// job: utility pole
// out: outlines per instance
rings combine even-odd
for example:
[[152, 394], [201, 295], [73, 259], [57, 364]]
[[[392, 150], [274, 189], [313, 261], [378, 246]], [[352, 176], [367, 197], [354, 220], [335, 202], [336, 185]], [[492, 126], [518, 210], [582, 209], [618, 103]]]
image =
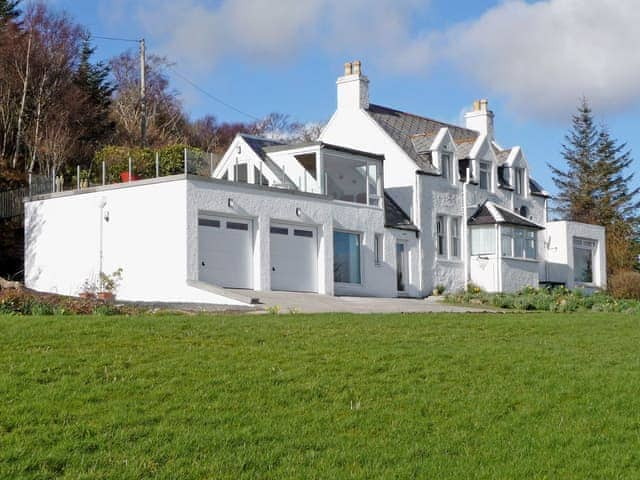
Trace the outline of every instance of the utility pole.
[[145, 42], [144, 38], [139, 41], [140, 49], [140, 89], [141, 111], [141, 145], [143, 149], [146, 145], [146, 131], [147, 127], [146, 122], [147, 108], [146, 101], [145, 68]]

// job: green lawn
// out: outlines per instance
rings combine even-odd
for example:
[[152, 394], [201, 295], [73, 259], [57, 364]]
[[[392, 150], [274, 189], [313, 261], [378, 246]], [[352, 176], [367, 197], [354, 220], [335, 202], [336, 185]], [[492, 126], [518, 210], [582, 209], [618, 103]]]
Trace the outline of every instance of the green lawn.
[[92, 317], [0, 317], [0, 478], [176, 478], [358, 478], [501, 479], [640, 478], [640, 317], [612, 314], [440, 315], [347, 315]]

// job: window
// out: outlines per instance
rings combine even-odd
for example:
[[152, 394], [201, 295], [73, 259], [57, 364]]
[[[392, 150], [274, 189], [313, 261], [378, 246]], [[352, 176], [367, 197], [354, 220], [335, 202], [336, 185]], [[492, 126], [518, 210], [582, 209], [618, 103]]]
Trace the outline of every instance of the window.
[[383, 261], [383, 240], [384, 238], [382, 234], [375, 234], [374, 239], [374, 262], [376, 266], [380, 266]]
[[593, 283], [594, 279], [593, 270], [593, 260], [597, 245], [596, 241], [588, 239], [574, 238], [573, 243], [574, 269], [574, 281], [582, 283]]
[[232, 222], [227, 222], [226, 225], [227, 229], [248, 231], [248, 224], [246, 223]]
[[360, 258], [360, 247], [361, 243], [359, 234], [339, 231], [334, 231], [333, 239], [334, 243], [334, 281], [340, 283], [361, 284]]
[[514, 178], [515, 186], [515, 190], [516, 194], [520, 195], [524, 195], [524, 189], [525, 181], [524, 183], [525, 176], [525, 172], [524, 168], [515, 168], [514, 171], [515, 180]]
[[512, 227], [502, 226], [501, 229], [502, 234], [501, 237], [501, 241], [502, 255], [506, 257], [513, 257], [513, 236], [514, 236]]
[[317, 179], [316, 154], [314, 153], [304, 154], [296, 155], [295, 157], [305, 170], [315, 179]]
[[502, 256], [507, 257], [533, 259], [537, 259], [537, 232], [534, 230], [515, 227], [501, 226]]
[[270, 226], [270, 233], [273, 234], [284, 235], [288, 235], [288, 228], [280, 227], [276, 227], [272, 226], [271, 228]]
[[446, 219], [444, 215], [439, 215], [436, 219], [436, 232], [437, 236], [436, 243], [438, 255], [441, 256], [446, 257], [447, 253], [446, 240]]
[[234, 167], [234, 180], [237, 182], [247, 183], [248, 177], [248, 170], [246, 162], [241, 164], [235, 164]]
[[269, 181], [262, 174], [261, 170], [254, 166], [254, 184], [267, 186], [269, 185]]
[[220, 221], [216, 220], [201, 218], [199, 218], [198, 223], [201, 226], [217, 227], [218, 229], [220, 226]]
[[451, 226], [450, 230], [451, 234], [451, 258], [459, 258], [460, 254], [460, 218], [451, 218]]
[[525, 258], [530, 259], [536, 259], [536, 232], [532, 230], [525, 230]]
[[486, 255], [495, 253], [495, 229], [492, 224], [491, 226], [479, 226], [470, 228], [471, 234], [471, 255]]
[[313, 231], [309, 230], [294, 229], [294, 236], [310, 238], [313, 238]]
[[479, 183], [480, 189], [484, 190], [491, 191], [492, 188], [491, 183], [491, 163], [487, 162], [480, 162], [479, 167]]
[[452, 170], [451, 155], [447, 153], [443, 153], [441, 156], [441, 170], [442, 176], [450, 182], [451, 182], [452, 178]]

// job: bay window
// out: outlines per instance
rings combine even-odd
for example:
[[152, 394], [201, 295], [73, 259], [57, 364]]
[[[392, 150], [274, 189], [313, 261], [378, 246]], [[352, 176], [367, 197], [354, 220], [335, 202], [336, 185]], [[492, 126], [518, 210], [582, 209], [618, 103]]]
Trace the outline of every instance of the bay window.
[[537, 231], [525, 228], [505, 226], [501, 226], [501, 239], [502, 255], [505, 257], [536, 259], [537, 255]]
[[495, 254], [495, 244], [496, 234], [494, 226], [483, 226], [473, 227], [470, 229], [471, 235], [471, 255], [486, 255]]

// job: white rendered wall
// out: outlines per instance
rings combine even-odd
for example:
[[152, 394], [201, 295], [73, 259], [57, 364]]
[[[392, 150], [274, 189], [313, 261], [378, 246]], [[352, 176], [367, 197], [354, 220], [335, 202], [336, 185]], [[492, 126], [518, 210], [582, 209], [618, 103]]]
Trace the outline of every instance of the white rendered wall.
[[597, 248], [595, 253], [593, 266], [594, 282], [591, 286], [598, 288], [606, 288], [606, 237], [604, 227], [576, 222], [562, 221], [547, 222], [547, 228], [545, 234], [545, 248], [546, 262], [545, 269], [547, 281], [564, 282], [569, 289], [578, 286], [574, 280], [573, 237], [597, 240]]
[[109, 222], [103, 221], [103, 272], [110, 273], [119, 268], [123, 269], [121, 284], [116, 292], [118, 298], [124, 300], [176, 302], [198, 302], [218, 304], [243, 304], [241, 302], [187, 285], [186, 180], [144, 181], [87, 192], [58, 194], [49, 199], [27, 202], [25, 206], [25, 281], [27, 286], [36, 290], [76, 296], [81, 290], [84, 279], [99, 280], [101, 203], [106, 202], [104, 213], [108, 212]]
[[502, 279], [502, 292], [516, 292], [526, 287], [532, 287], [537, 288], [539, 285], [539, 262], [533, 260], [509, 258], [503, 258], [501, 267]]
[[[270, 290], [271, 265], [270, 261], [269, 230], [271, 222], [317, 227], [319, 242], [318, 260], [319, 292], [325, 294], [378, 296], [389, 297], [396, 296], [395, 253], [395, 238], [406, 236], [408, 241], [410, 264], [419, 255], [414, 232], [397, 232], [384, 228], [384, 212], [381, 208], [330, 200], [317, 196], [281, 190], [214, 180], [192, 178], [189, 182], [187, 193], [188, 271], [188, 279], [196, 280], [198, 272], [197, 231], [197, 221], [199, 212], [250, 219], [254, 225], [254, 285], [257, 290]], [[358, 285], [333, 284], [333, 234], [334, 228], [360, 234], [362, 239], [361, 254], [361, 271], [362, 283]], [[384, 234], [384, 263], [380, 266], [374, 266], [374, 234]], [[417, 296], [420, 292], [417, 286], [419, 269], [414, 265], [410, 278], [409, 294]], [[296, 216], [296, 209], [300, 209], [300, 216]], [[231, 198], [233, 206], [228, 206]]]

